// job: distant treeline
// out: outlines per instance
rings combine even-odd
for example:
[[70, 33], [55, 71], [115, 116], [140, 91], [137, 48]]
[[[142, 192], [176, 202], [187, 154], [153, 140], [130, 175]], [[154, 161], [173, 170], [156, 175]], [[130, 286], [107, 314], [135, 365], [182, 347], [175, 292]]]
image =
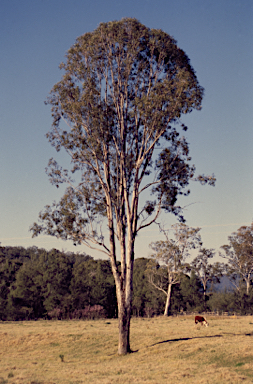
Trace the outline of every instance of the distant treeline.
[[[107, 317], [108, 318], [117, 317], [116, 291], [109, 260], [94, 260], [90, 255], [65, 252], [54, 249], [48, 251], [34, 247], [27, 248], [19, 247], [0, 247], [0, 320], [19, 320], [45, 318], [50, 319], [71, 319]], [[233, 291], [216, 291], [214, 287], [210, 287], [207, 295], [203, 295], [203, 288], [201, 283], [193, 272], [189, 275], [184, 275], [180, 284], [173, 286], [171, 306], [171, 313], [183, 311], [235, 311], [243, 314], [252, 312], [253, 305], [253, 294], [247, 295]], [[163, 314], [166, 297], [149, 283], [145, 271], [149, 259], [137, 258], [134, 266], [133, 289], [133, 316], [151, 316]]]

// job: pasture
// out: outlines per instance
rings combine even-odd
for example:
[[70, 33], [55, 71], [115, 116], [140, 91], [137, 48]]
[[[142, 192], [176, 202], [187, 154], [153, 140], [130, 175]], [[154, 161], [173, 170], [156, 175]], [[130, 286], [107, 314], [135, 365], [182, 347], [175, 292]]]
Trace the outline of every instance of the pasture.
[[117, 320], [69, 321], [62, 321], [0, 322], [0, 384], [68, 384], [97, 383], [101, 384], [128, 383], [192, 383], [196, 384], [247, 383], [253, 383], [253, 317], [249, 316], [241, 317], [215, 317], [207, 318], [210, 327], [195, 326], [193, 316], [182, 316], [165, 318], [161, 317], [147, 319], [133, 318], [131, 324], [131, 347], [134, 352], [126, 356], [117, 356], [118, 333]]

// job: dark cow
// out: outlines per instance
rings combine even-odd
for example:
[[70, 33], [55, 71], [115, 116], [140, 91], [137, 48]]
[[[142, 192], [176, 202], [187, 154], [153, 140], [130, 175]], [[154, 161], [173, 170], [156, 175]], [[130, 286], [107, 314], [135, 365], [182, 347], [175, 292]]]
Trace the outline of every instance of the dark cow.
[[195, 316], [195, 324], [201, 323], [199, 324], [204, 325], [207, 327], [209, 326], [209, 325], [205, 318], [201, 316]]

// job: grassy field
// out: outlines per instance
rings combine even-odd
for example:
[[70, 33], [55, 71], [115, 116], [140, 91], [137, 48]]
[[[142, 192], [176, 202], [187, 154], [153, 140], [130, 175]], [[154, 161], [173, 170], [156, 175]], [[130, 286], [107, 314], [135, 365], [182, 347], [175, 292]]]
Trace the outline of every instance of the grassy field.
[[253, 383], [253, 317], [219, 317], [208, 318], [210, 327], [195, 326], [193, 317], [187, 316], [180, 317], [143, 319], [132, 319], [131, 328], [131, 347], [134, 352], [126, 356], [117, 356], [118, 333], [117, 320], [73, 321], [0, 322], [0, 384], [54, 384], [66, 384], [97, 383], [101, 384], [128, 383], [208, 383], [212, 384], [231, 383]]

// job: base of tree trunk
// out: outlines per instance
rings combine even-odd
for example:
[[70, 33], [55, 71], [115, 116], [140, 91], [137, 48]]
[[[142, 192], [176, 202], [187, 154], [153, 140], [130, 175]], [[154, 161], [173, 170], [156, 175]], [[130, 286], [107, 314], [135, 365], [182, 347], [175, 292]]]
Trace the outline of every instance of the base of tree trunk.
[[130, 316], [126, 313], [122, 314], [119, 314], [119, 334], [118, 353], [120, 355], [125, 355], [132, 352], [130, 346]]

